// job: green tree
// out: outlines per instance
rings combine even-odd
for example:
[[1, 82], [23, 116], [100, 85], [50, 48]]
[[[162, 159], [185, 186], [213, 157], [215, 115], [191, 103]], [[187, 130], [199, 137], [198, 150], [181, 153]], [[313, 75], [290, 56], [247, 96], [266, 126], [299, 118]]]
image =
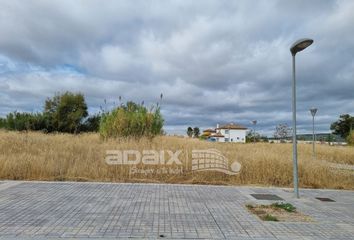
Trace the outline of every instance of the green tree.
[[194, 127], [193, 130], [193, 136], [196, 138], [198, 138], [200, 134], [200, 130], [199, 127]]
[[75, 133], [79, 132], [82, 121], [88, 115], [87, 106], [83, 94], [77, 93], [66, 92], [63, 94], [57, 94], [52, 98], [46, 100], [45, 104], [44, 113], [48, 121], [48, 131], [57, 131], [62, 132]]
[[13, 113], [9, 113], [6, 117], [6, 128], [10, 130], [16, 130], [16, 126], [15, 119], [16, 111]]
[[331, 124], [330, 129], [331, 129], [333, 134], [339, 135], [344, 138], [347, 138], [351, 129], [352, 131], [354, 128], [354, 117], [353, 117], [348, 114], [342, 114], [339, 119]]
[[94, 114], [96, 115], [89, 116], [84, 122], [81, 126], [81, 132], [97, 132], [99, 131], [99, 127], [101, 119], [101, 115], [99, 114]]
[[188, 137], [192, 137], [193, 135], [193, 128], [192, 127], [188, 127], [187, 129], [187, 133]]
[[0, 130], [2, 128], [6, 128], [7, 127], [7, 123], [5, 118], [0, 118]]

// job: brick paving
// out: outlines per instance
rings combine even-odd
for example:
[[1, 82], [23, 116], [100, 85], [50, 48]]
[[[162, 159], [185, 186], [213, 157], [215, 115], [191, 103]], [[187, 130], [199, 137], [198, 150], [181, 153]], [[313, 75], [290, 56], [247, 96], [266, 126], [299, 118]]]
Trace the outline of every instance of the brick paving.
[[[290, 189], [274, 188], [210, 186], [188, 185], [148, 184], [119, 184], [59, 182], [55, 183], [35, 182], [13, 182], [0, 182], [0, 239], [33, 238], [84, 238], [111, 238], [186, 239], [354, 239], [354, 191], [318, 190], [301, 190], [301, 199], [294, 199]], [[312, 217], [315, 222], [264, 222], [249, 213], [244, 206], [249, 203], [264, 204], [275, 202], [266, 200], [257, 200], [250, 195], [259, 193], [275, 194], [296, 206], [299, 211]], [[328, 197], [336, 202], [321, 202], [314, 197]]]

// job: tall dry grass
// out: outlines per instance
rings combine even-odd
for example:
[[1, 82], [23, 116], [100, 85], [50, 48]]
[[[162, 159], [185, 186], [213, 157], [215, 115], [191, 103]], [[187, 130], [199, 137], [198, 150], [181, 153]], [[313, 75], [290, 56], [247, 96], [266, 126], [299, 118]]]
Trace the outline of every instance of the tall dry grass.
[[[51, 180], [130, 182], [196, 183], [205, 184], [220, 184], [235, 185], [250, 184], [272, 186], [292, 186], [292, 151], [291, 144], [271, 144], [267, 143], [247, 144], [223, 143], [213, 143], [192, 139], [186, 139], [175, 137], [157, 137], [152, 140], [146, 139], [137, 140], [129, 139], [102, 141], [98, 134], [83, 134], [79, 135], [59, 134], [44, 134], [36, 132], [24, 133], [0, 131], [0, 179], [35, 180]], [[219, 150], [231, 161], [236, 160], [241, 163], [242, 167], [241, 173], [235, 176], [231, 176], [216, 172], [195, 172], [185, 171], [181, 174], [130, 174], [129, 166], [109, 165], [104, 161], [106, 150], [125, 150], [129, 149], [140, 150], [148, 149], [161, 150], [184, 150], [179, 159], [185, 164], [190, 164], [192, 149], [209, 149], [214, 148]], [[317, 160], [312, 159], [312, 146], [299, 144], [299, 157], [300, 187], [350, 189], [354, 189], [354, 171], [332, 170], [326, 162], [354, 164], [354, 147], [337, 147], [321, 145], [317, 145]], [[154, 169], [160, 169], [162, 165], [156, 165]]]

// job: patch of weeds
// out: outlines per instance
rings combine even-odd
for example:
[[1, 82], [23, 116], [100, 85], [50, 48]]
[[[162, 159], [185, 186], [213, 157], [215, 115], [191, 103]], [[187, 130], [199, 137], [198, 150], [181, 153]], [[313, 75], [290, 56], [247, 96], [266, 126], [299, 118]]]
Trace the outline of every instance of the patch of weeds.
[[248, 205], [247, 203], [246, 208], [251, 209], [255, 208], [254, 207], [253, 205], [249, 204]]
[[278, 203], [274, 203], [270, 205], [263, 205], [249, 204], [245, 205], [248, 211], [257, 216], [262, 220], [264, 221], [283, 222], [289, 221], [290, 222], [308, 222], [312, 221], [310, 217], [302, 214], [298, 212], [294, 206], [289, 203], [279, 202]]
[[295, 212], [296, 210], [296, 206], [295, 208], [292, 204], [288, 203], [285, 203], [281, 202], [279, 203], [274, 203], [271, 205], [272, 207], [282, 209], [288, 212]]
[[276, 217], [269, 214], [266, 215], [261, 218], [265, 221], [279, 221]]

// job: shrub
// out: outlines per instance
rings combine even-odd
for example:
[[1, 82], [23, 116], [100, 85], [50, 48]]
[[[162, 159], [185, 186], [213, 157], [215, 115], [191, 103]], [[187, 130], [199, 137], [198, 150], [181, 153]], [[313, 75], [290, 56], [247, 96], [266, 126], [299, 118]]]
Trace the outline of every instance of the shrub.
[[208, 137], [206, 135], [202, 135], [198, 138], [201, 140], [207, 140]]
[[354, 130], [350, 131], [350, 132], [347, 137], [347, 141], [349, 145], [354, 145]]
[[159, 106], [153, 107], [149, 110], [145, 107], [143, 105], [139, 105], [133, 102], [127, 102], [125, 105], [123, 104], [110, 112], [103, 114], [101, 119], [99, 131], [101, 136], [104, 138], [115, 137], [113, 138], [122, 137], [132, 137], [139, 138], [144, 136], [149, 137], [153, 137], [162, 133], [162, 129], [164, 121], [160, 112]]

